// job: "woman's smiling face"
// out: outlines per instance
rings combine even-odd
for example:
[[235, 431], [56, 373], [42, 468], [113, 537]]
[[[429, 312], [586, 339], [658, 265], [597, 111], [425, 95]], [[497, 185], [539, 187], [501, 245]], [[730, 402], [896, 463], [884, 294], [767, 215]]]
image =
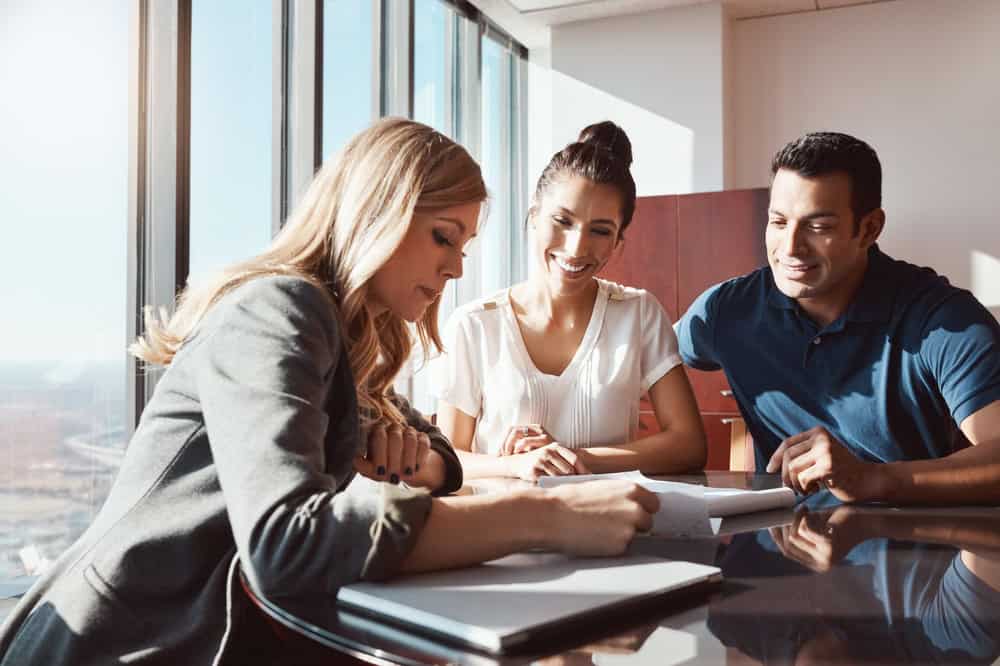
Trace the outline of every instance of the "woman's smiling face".
[[598, 184], [583, 176], [570, 175], [555, 181], [546, 189], [531, 216], [536, 246], [540, 260], [540, 277], [546, 281], [553, 293], [568, 293], [586, 287], [590, 281], [608, 262], [619, 242], [622, 219], [622, 205], [620, 193], [612, 185]]

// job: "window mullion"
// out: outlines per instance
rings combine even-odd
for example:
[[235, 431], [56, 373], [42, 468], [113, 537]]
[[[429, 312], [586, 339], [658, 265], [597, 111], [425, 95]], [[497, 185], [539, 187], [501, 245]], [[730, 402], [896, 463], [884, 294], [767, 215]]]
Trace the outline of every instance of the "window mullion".
[[[144, 306], [165, 307], [170, 313], [177, 292], [186, 277], [188, 258], [188, 203], [190, 124], [190, 76], [191, 0], [158, 1], [136, 0], [132, 19], [131, 112], [130, 129], [128, 282], [129, 286], [127, 339], [131, 341], [145, 332], [142, 316]], [[153, 368], [146, 369], [130, 357], [127, 367], [128, 425], [130, 432], [134, 429], [161, 373]]]
[[380, 116], [391, 116], [412, 117], [413, 109], [413, 37], [414, 29], [413, 0], [382, 0], [380, 15], [381, 31], [380, 67], [381, 73]]
[[286, 218], [310, 183], [321, 160], [321, 65], [322, 0], [304, 0], [287, 3], [287, 47], [284, 52], [287, 59], [285, 89], [286, 100], [284, 126], [286, 151], [284, 172], [285, 184], [284, 210], [281, 217]]

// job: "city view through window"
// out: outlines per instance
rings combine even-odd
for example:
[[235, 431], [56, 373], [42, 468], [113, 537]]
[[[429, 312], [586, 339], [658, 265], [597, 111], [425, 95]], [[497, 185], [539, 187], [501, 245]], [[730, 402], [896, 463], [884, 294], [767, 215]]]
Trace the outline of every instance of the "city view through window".
[[[131, 3], [109, 0], [78, 3], [67, 0], [9, 0], [0, 27], [0, 79], [5, 85], [0, 112], [0, 221], [0, 273], [7, 316], [0, 335], [0, 598], [15, 594], [56, 559], [87, 529], [105, 501], [126, 452], [129, 428], [127, 346], [129, 278], [129, 80]], [[267, 0], [194, 0], [191, 6], [190, 271], [187, 277], [195, 282], [266, 247], [272, 230], [273, 154], [273, 5]], [[472, 280], [478, 291], [514, 277], [506, 235], [513, 196], [505, 143], [512, 136], [510, 52], [480, 35], [483, 73], [462, 83], [457, 75], [458, 24], [475, 26], [474, 20], [437, 0], [418, 0], [415, 4], [413, 116], [453, 135], [458, 115], [481, 129], [480, 153], [491, 196], [491, 221], [486, 228], [493, 248]], [[324, 0], [322, 154], [326, 158], [374, 118], [377, 53], [373, 43], [374, 3], [370, 0]], [[460, 85], [478, 86], [482, 110], [467, 111], [458, 103]], [[409, 387], [417, 407], [434, 408], [422, 376]], [[467, 289], [463, 301], [481, 295]]]
[[0, 336], [0, 582], [38, 573], [82, 533], [104, 502], [125, 448], [126, 304], [128, 88], [128, 3], [106, 0], [85, 3], [38, 4], [25, 0], [11, 4], [0, 33], [0, 80], [5, 81], [4, 103], [0, 105], [0, 180], [0, 218], [3, 222], [0, 270], [7, 316]]

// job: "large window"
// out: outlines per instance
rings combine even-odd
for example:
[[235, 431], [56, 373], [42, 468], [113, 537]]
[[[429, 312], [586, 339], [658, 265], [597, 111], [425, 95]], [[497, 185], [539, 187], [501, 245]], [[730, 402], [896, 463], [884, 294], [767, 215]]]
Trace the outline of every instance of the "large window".
[[478, 269], [480, 277], [480, 289], [483, 296], [510, 285], [511, 270], [509, 259], [511, 252], [510, 226], [511, 190], [510, 150], [512, 138], [510, 104], [511, 96], [510, 53], [494, 40], [484, 36], [482, 43], [481, 139], [482, 145], [481, 163], [485, 180], [491, 194], [490, 222], [482, 231], [480, 243], [491, 250], [480, 253]]
[[[442, 325], [458, 305], [495, 292], [523, 278], [524, 235], [521, 225], [525, 196], [520, 141], [524, 108], [519, 96], [521, 58], [515, 53], [512, 42], [484, 21], [475, 22], [468, 16], [457, 14], [442, 0], [415, 0], [414, 36], [414, 117], [447, 133], [463, 143], [480, 163], [489, 193], [488, 218], [477, 239], [470, 244], [463, 278], [452, 284], [442, 297], [440, 320]], [[396, 387], [408, 392], [416, 407], [430, 413], [435, 409], [426, 372], [421, 372], [420, 352], [410, 367], [415, 374]]]
[[104, 501], [123, 454], [126, 438], [125, 378], [128, 175], [128, 83], [129, 5], [118, 0], [48, 3], [16, 0], [5, 3], [0, 51], [0, 78], [4, 83], [0, 119], [0, 217], [3, 221], [3, 240], [0, 244], [0, 280], [3, 284], [5, 316], [0, 339], [0, 583], [38, 572], [82, 533]]
[[191, 167], [190, 190], [190, 281], [196, 282], [234, 262], [248, 258], [264, 249], [271, 237], [272, 59], [272, 4], [270, 0], [193, 0], [191, 26]]
[[375, 105], [375, 56], [373, 22], [373, 0], [325, 0], [323, 7], [323, 45], [322, 156], [324, 160], [344, 145], [349, 138], [370, 124], [377, 116]]
[[455, 93], [454, 63], [455, 51], [455, 13], [440, 0], [414, 0], [414, 63], [413, 118], [450, 136], [454, 136], [453, 98]]
[[[127, 360], [128, 338], [141, 332], [141, 307], [167, 305], [185, 280], [197, 281], [264, 248], [301, 183], [308, 180], [314, 167], [379, 115], [408, 113], [462, 142], [482, 164], [492, 197], [490, 219], [466, 267], [466, 277], [448, 292], [444, 311], [519, 278], [516, 233], [521, 199], [518, 134], [525, 107], [516, 101], [516, 55], [470, 3], [441, 0], [326, 0], [321, 3], [256, 0], [6, 0], [0, 32], [0, 78], [4, 83], [0, 117], [0, 217], [5, 222], [0, 264], [7, 318], [0, 340], [0, 583], [39, 572], [81, 534], [104, 502], [137, 419], [158, 376]], [[422, 379], [407, 380], [407, 390], [424, 411], [434, 409]]]

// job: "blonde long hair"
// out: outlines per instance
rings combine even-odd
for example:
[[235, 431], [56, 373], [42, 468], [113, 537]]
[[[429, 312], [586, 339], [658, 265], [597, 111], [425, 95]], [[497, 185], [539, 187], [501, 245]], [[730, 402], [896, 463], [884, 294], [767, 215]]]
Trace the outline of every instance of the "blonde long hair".
[[[322, 166], [294, 212], [266, 250], [257, 256], [229, 267], [206, 284], [182, 290], [172, 317], [162, 307], [157, 316], [149, 306], [144, 310], [146, 333], [130, 346], [130, 352], [149, 364], [168, 365], [211, 307], [226, 293], [261, 276], [296, 275], [326, 289], [341, 323], [363, 422], [385, 419], [401, 423], [403, 417], [387, 397], [392, 382], [410, 354], [414, 341], [406, 322], [388, 310], [375, 318], [366, 305], [368, 282], [398, 248], [410, 226], [414, 213], [485, 201], [488, 195], [479, 167], [464, 148], [426, 125], [400, 118], [384, 118], [354, 137], [341, 151]], [[439, 299], [433, 302], [415, 328], [426, 350], [431, 342], [440, 352], [442, 346], [437, 326]]]

